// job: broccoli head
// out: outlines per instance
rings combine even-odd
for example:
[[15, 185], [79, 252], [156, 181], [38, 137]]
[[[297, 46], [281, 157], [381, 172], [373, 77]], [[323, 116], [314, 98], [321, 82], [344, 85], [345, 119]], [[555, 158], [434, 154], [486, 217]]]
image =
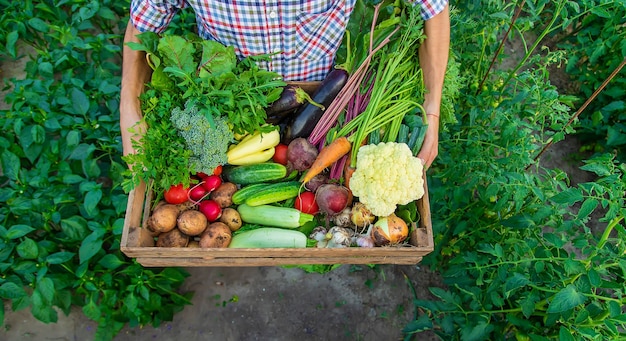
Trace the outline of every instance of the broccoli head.
[[189, 165], [191, 173], [202, 172], [210, 175], [216, 167], [220, 165], [226, 164], [227, 160], [226, 154], [228, 147], [234, 140], [234, 136], [225, 118], [221, 116], [213, 116], [194, 100], [188, 100], [185, 104], [185, 109], [177, 108], [173, 109], [170, 116], [171, 121], [185, 141], [186, 147], [191, 151], [192, 155], [189, 160]]

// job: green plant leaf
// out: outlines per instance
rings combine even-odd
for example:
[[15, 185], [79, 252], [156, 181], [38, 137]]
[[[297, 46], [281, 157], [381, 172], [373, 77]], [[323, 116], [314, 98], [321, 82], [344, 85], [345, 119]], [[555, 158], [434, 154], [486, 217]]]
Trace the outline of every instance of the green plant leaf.
[[103, 242], [102, 238], [102, 233], [97, 229], [84, 239], [79, 249], [79, 259], [81, 264], [86, 262], [90, 259], [101, 250]]
[[28, 25], [34, 29], [40, 32], [47, 32], [49, 28], [49, 26], [46, 22], [41, 19], [37, 17], [33, 17], [28, 20]]
[[52, 305], [45, 301], [41, 295], [40, 291], [35, 290], [31, 296], [31, 311], [33, 316], [40, 321], [46, 323], [53, 323], [58, 321], [58, 315], [55, 309], [53, 309]]
[[17, 57], [17, 53], [16, 44], [19, 38], [19, 35], [17, 31], [12, 31], [7, 34], [6, 39], [6, 43], [5, 47], [7, 51], [12, 58], [16, 58]]
[[99, 189], [95, 189], [97, 190], [92, 190], [86, 193], [83, 205], [88, 216], [92, 217], [95, 216], [98, 212], [97, 207], [99, 203], [102, 198], [102, 191]]
[[14, 181], [18, 179], [18, 175], [20, 170], [20, 160], [18, 156], [7, 150], [3, 150], [1, 157], [1, 168], [4, 176]]
[[190, 75], [194, 73], [198, 65], [194, 60], [194, 57], [196, 50], [193, 44], [180, 36], [172, 35], [166, 35], [161, 38], [158, 43], [158, 51], [160, 54], [163, 65], [173, 66], [182, 71], [186, 75]]
[[22, 297], [28, 296], [28, 295], [24, 289], [16, 284], [12, 282], [6, 282], [1, 285], [0, 286], [0, 298], [14, 300], [19, 298]]
[[577, 218], [579, 219], [583, 219], [587, 217], [596, 209], [599, 204], [598, 200], [594, 198], [587, 198], [583, 203], [580, 208], [578, 212]]
[[42, 298], [46, 302], [51, 304], [53, 301], [55, 294], [55, 288], [54, 283], [51, 278], [44, 277], [39, 280], [35, 289], [36, 290], [40, 293]]
[[62, 264], [70, 260], [75, 256], [74, 252], [61, 251], [59, 252], [53, 253], [46, 257], [46, 261], [50, 264]]
[[11, 226], [6, 234], [6, 238], [11, 239], [16, 239], [22, 237], [35, 230], [33, 227], [26, 225], [18, 224], [20, 225], [15, 225]]
[[86, 317], [87, 317], [95, 321], [99, 320], [101, 316], [101, 312], [100, 308], [94, 301], [90, 299], [87, 304], [83, 306], [82, 310]]
[[225, 46], [218, 42], [211, 40], [205, 40], [201, 42], [202, 50], [202, 54], [199, 67], [200, 73], [200, 78], [206, 78], [210, 76], [218, 76], [230, 72], [236, 67], [237, 58], [233, 46]]
[[516, 272], [510, 277], [506, 280], [505, 285], [506, 297], [508, 298], [510, 294], [512, 291], [520, 288], [532, 282], [525, 276], [521, 274]]
[[559, 330], [559, 341], [575, 341], [575, 339], [570, 330], [569, 330], [563, 326], [561, 326]]
[[494, 329], [493, 325], [487, 323], [482, 321], [474, 325], [470, 324], [464, 326], [461, 330], [461, 340], [466, 341], [475, 341], [488, 340], [490, 334]]
[[39, 253], [37, 243], [33, 240], [29, 238], [25, 238], [16, 248], [16, 250], [19, 256], [24, 259], [36, 259]]
[[86, 94], [82, 91], [75, 87], [70, 91], [70, 93], [73, 112], [76, 115], [84, 115], [88, 112], [90, 105], [89, 99]]
[[583, 195], [581, 189], [577, 188], [569, 188], [551, 197], [550, 200], [558, 204], [566, 204], [570, 205], [583, 200]]
[[555, 294], [550, 302], [547, 311], [549, 313], [558, 313], [565, 312], [574, 308], [579, 305], [583, 304], [586, 300], [586, 298], [583, 294], [579, 293], [574, 285], [570, 284]]
[[98, 264], [108, 269], [113, 270], [125, 264], [125, 262], [116, 255], [114, 254], [107, 254], [99, 260]]
[[433, 327], [433, 323], [427, 315], [421, 314], [417, 319], [410, 322], [401, 330], [405, 334], [413, 334], [432, 329]]

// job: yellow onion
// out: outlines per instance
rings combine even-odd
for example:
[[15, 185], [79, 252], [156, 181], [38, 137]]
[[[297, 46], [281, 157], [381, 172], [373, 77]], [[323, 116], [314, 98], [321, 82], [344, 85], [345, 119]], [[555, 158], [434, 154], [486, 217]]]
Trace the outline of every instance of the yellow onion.
[[360, 202], [356, 202], [353, 206], [351, 210], [351, 221], [355, 226], [360, 227], [364, 227], [368, 225], [374, 223], [375, 217], [371, 212], [364, 204]]
[[407, 224], [403, 220], [392, 213], [390, 216], [378, 218], [371, 231], [371, 236], [376, 246], [393, 245], [397, 244], [405, 240], [408, 236], [408, 232], [409, 232]]

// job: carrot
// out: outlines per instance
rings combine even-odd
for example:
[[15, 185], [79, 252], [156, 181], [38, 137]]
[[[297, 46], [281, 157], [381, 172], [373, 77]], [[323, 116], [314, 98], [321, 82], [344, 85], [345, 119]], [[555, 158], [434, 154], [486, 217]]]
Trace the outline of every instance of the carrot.
[[303, 177], [301, 181], [305, 183], [311, 180], [315, 176], [319, 174], [351, 150], [351, 144], [346, 137], [343, 136], [336, 139], [328, 145], [322, 148], [312, 165]]
[[352, 176], [356, 169], [355, 167], [350, 166], [350, 162], [346, 162], [344, 169], [344, 186], [348, 188], [349, 189], [350, 180]]

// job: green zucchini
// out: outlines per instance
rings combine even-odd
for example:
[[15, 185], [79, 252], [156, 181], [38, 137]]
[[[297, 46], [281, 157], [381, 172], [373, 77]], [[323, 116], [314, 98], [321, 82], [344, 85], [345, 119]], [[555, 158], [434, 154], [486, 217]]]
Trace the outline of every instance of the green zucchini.
[[268, 205], [251, 206], [244, 203], [238, 206], [237, 209], [243, 222], [251, 224], [255, 224], [272, 227], [279, 227], [295, 229], [314, 219], [314, 215], [303, 213], [294, 208], [288, 207], [283, 207]]
[[245, 201], [246, 204], [252, 206], [256, 206], [275, 203], [295, 197], [299, 194], [302, 186], [302, 183], [298, 181], [289, 181], [287, 182], [282, 182], [270, 184], [259, 190], [251, 194]]
[[403, 124], [400, 124], [397, 140], [398, 143], [407, 143], [409, 135], [409, 131], [410, 129], [407, 125]]
[[229, 181], [241, 185], [246, 185], [267, 182], [282, 179], [287, 175], [287, 167], [281, 164], [273, 162], [264, 162], [264, 163], [245, 165], [230, 167], [223, 170], [223, 176]]
[[375, 129], [369, 134], [368, 143], [371, 144], [376, 144], [380, 143], [381, 139], [380, 129]]
[[232, 200], [233, 204], [238, 205], [245, 202], [250, 196], [266, 187], [269, 184], [263, 183], [259, 183], [257, 184], [253, 184], [247, 185], [236, 191], [232, 196]]
[[232, 238], [228, 247], [231, 248], [305, 248], [307, 244], [307, 238], [305, 234], [296, 230], [289, 230], [280, 228], [268, 227], [263, 227], [255, 229], [236, 233]]
[[415, 126], [412, 130], [407, 144], [415, 157], [418, 154], [421, 148], [426, 132], [428, 125], [421, 125], [419, 126]]

